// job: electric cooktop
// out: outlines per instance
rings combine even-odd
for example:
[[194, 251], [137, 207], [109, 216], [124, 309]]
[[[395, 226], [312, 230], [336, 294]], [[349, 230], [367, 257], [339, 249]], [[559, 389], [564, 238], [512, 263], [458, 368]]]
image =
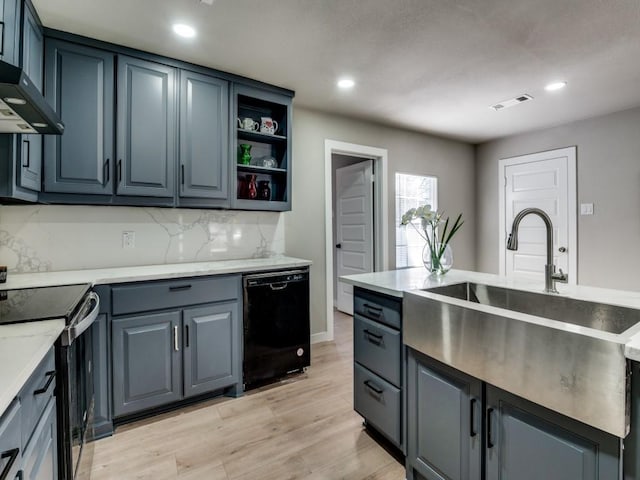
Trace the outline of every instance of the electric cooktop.
[[0, 290], [0, 325], [42, 320], [64, 318], [68, 321], [88, 291], [90, 286], [86, 284], [6, 290]]

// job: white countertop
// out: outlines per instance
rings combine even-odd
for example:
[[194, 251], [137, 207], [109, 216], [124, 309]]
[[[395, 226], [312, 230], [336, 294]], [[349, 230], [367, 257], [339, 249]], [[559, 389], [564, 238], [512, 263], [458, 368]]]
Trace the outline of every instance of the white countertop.
[[[229, 260], [219, 261], [94, 269], [37, 273], [9, 274], [6, 282], [0, 289], [14, 289], [79, 284], [96, 285], [198, 276], [254, 272], [305, 267], [311, 265], [312, 261], [284, 256], [276, 256], [267, 258]], [[44, 356], [53, 345], [65, 326], [64, 320], [49, 320], [0, 326], [0, 415], [4, 412]]]
[[275, 256], [266, 258], [252, 259], [244, 259], [203, 262], [123, 267], [35, 273], [8, 273], [6, 284], [2, 285], [1, 289], [10, 289], [79, 284], [85, 283], [93, 285], [108, 284], [187, 277], [265, 271], [277, 269], [297, 268], [311, 265], [312, 261], [284, 256]]
[[62, 319], [6, 325], [0, 326], [0, 416], [4, 412], [21, 389], [35, 369], [49, 351], [64, 328], [66, 322]]
[[[445, 275], [437, 277], [430, 276], [423, 267], [416, 268], [360, 274], [341, 277], [341, 280], [349, 284], [392, 296], [402, 297], [404, 292], [419, 290], [469, 281], [520, 290], [542, 292], [544, 283], [513, 279], [497, 275], [461, 270], [452, 270]], [[556, 286], [561, 295], [577, 299], [626, 307], [638, 310], [638, 322], [640, 322], [640, 292], [616, 290], [576, 285], [568, 285], [557, 283]], [[617, 335], [583, 327], [571, 326], [572, 329], [597, 337], [605, 338], [625, 344], [625, 356], [630, 360], [640, 361], [640, 325], [636, 325], [623, 334]], [[560, 322], [512, 312], [514, 315], [533, 322], [552, 326]], [[493, 311], [495, 307], [478, 305], [473, 308]], [[456, 303], [463, 301], [446, 298], [448, 302]], [[434, 295], [424, 292], [426, 296]]]

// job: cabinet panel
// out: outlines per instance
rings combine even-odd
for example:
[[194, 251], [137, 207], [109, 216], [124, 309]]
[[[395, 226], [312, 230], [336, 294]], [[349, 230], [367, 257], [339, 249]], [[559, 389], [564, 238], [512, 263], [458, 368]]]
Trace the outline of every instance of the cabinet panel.
[[117, 109], [118, 181], [117, 194], [124, 195], [166, 197], [174, 197], [174, 187], [176, 155], [175, 148], [176, 144], [175, 81], [176, 69], [155, 63], [123, 56], [118, 56], [118, 94]]
[[408, 465], [430, 480], [479, 480], [481, 476], [481, 463], [482, 447], [481, 443], [482, 385], [480, 381], [436, 362], [415, 352], [409, 352], [407, 392], [408, 398], [407, 426], [408, 430]]
[[19, 23], [20, 19], [20, 8], [21, 0], [0, 0], [0, 59], [13, 65], [17, 65], [19, 61], [20, 27]]
[[229, 161], [228, 142], [228, 82], [204, 75], [186, 71], [181, 71], [180, 148], [181, 183], [180, 195], [184, 197], [226, 199], [228, 195], [228, 165]]
[[238, 319], [238, 306], [236, 302], [227, 303], [197, 308], [185, 309], [183, 313], [184, 332], [184, 385], [185, 397], [203, 393], [228, 386], [237, 382], [239, 375], [237, 363], [234, 359], [239, 358]]
[[60, 136], [46, 135], [44, 145], [44, 192], [90, 194], [113, 194], [112, 178], [114, 138], [113, 134], [114, 116], [114, 55], [105, 51], [56, 40], [46, 40], [46, 98], [65, 124], [65, 134]]
[[23, 462], [24, 480], [55, 480], [58, 478], [57, 455], [57, 441], [56, 404], [55, 397], [50, 397], [50, 399], [43, 416], [37, 426], [29, 445], [25, 451]]
[[8, 469], [7, 479], [15, 479], [21, 465], [21, 456], [22, 452], [21, 443], [21, 406], [19, 400], [14, 400], [4, 413], [0, 417], [0, 472]]
[[114, 319], [112, 325], [114, 415], [123, 415], [178, 400], [182, 397], [181, 373], [182, 367], [181, 354], [180, 312], [168, 312]]
[[492, 387], [487, 385], [487, 451], [486, 456], [487, 480], [501, 479], [536, 480], [606, 480], [619, 478], [619, 445], [618, 438]]
[[22, 47], [23, 57], [22, 62], [24, 71], [31, 80], [36, 88], [41, 92], [43, 88], [43, 67], [44, 39], [41, 27], [29, 5], [25, 2], [24, 7], [24, 15], [22, 37]]

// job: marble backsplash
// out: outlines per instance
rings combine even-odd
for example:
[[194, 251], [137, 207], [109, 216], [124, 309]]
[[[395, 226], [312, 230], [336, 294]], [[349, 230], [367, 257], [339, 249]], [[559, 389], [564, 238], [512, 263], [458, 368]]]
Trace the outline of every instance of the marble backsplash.
[[[266, 257], [283, 254], [285, 246], [284, 221], [281, 214], [273, 212], [260, 212], [134, 207], [17, 205], [13, 206], [0, 206], [0, 265], [6, 265], [10, 272], [54, 271], [127, 266]], [[123, 248], [123, 231], [134, 232], [136, 245], [132, 248]]]

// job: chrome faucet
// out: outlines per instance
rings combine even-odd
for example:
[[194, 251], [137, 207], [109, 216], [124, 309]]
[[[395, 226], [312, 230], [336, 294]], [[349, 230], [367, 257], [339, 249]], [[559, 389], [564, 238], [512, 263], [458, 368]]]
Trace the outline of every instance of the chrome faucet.
[[568, 275], [559, 270], [559, 274], [555, 272], [555, 266], [553, 263], [553, 226], [550, 218], [543, 210], [536, 208], [528, 208], [519, 212], [514, 219], [511, 232], [508, 238], [506, 248], [514, 251], [518, 249], [518, 231], [519, 225], [522, 219], [529, 214], [535, 214], [539, 216], [545, 224], [546, 230], [546, 252], [547, 256], [545, 268], [545, 293], [559, 293], [555, 287], [555, 282], [567, 283], [568, 279]]

